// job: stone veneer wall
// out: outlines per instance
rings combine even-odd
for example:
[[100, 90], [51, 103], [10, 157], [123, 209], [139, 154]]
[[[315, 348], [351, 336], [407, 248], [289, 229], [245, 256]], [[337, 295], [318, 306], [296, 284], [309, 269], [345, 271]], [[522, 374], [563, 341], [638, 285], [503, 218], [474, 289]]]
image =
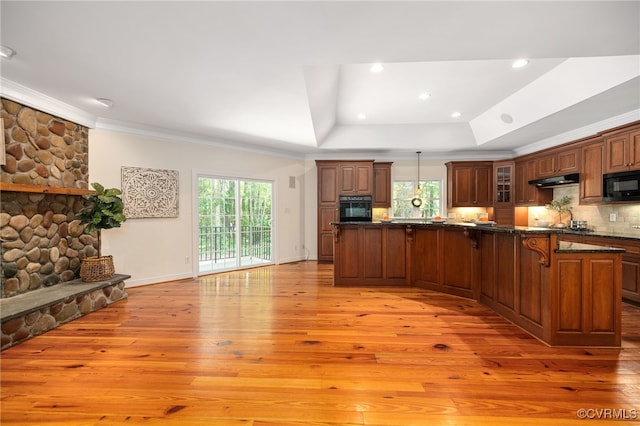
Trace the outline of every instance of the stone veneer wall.
[[[39, 193], [6, 191], [0, 193], [0, 230], [2, 267], [0, 297], [9, 297], [77, 278], [81, 258], [97, 254], [97, 240], [95, 236], [83, 234], [81, 225], [73, 219], [82, 206], [83, 198], [78, 195], [59, 195]], [[2, 97], [0, 114], [3, 121], [6, 161], [1, 167], [0, 180], [4, 183], [49, 187], [83, 189], [88, 189], [88, 128], [17, 103]]]
[[1, 116], [4, 122], [5, 138], [6, 164], [2, 166], [1, 181], [9, 183], [56, 187], [88, 189], [88, 128], [77, 124], [2, 98]]
[[0, 210], [0, 237], [2, 241], [2, 280], [0, 297], [9, 297], [78, 278], [81, 258], [97, 255], [97, 237], [83, 232], [83, 227], [75, 218], [76, 213], [83, 207], [83, 200], [81, 196], [28, 193], [20, 192], [3, 192]]
[[1, 349], [3, 350], [55, 328], [60, 325], [102, 308], [127, 297], [124, 281], [116, 281], [109, 285], [86, 293], [69, 296], [64, 300], [57, 303], [44, 305], [33, 311], [2, 322], [0, 336]]

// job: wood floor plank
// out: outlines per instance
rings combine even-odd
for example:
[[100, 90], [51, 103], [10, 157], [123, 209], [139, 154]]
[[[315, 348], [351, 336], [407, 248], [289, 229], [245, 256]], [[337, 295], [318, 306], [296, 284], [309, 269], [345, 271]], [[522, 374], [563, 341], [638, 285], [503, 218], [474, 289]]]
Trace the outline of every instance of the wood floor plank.
[[[474, 301], [415, 288], [336, 288], [332, 286], [332, 265], [300, 262], [128, 289], [129, 298], [2, 352], [0, 422], [4, 425], [87, 425], [150, 424], [254, 426], [419, 425], [572, 425], [585, 424], [578, 414], [579, 409], [615, 409], [640, 415], [640, 308], [623, 304], [623, 348], [550, 348]], [[625, 423], [600, 416], [596, 424], [639, 424], [634, 418]]]

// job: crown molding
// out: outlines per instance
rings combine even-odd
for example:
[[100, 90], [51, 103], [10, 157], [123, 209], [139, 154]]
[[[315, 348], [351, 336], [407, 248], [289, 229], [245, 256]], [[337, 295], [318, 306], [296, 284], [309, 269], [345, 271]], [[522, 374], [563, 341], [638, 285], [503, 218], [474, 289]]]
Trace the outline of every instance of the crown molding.
[[[335, 150], [330, 152], [314, 153], [305, 155], [305, 160], [309, 161], [320, 160], [351, 160], [374, 159], [378, 162], [385, 161], [391, 161], [410, 160], [415, 159], [415, 151], [399, 151], [395, 152], [391, 151], [357, 151], [359, 152], [347, 151], [343, 152]], [[422, 157], [424, 161], [435, 160], [445, 162], [452, 161], [491, 160], [496, 160], [510, 158], [514, 157], [513, 152], [505, 150], [501, 151], [463, 151], [441, 152], [434, 152], [422, 151]]]
[[600, 132], [627, 124], [636, 121], [640, 120], [640, 109], [638, 109], [616, 116], [576, 129], [553, 136], [527, 145], [514, 150], [516, 156], [520, 156], [532, 153], [566, 143], [595, 135]]
[[102, 118], [98, 118], [96, 122], [95, 128], [99, 130], [104, 130], [119, 133], [124, 133], [153, 139], [162, 140], [175, 143], [185, 143], [203, 145], [248, 152], [265, 155], [282, 157], [300, 160], [304, 158], [304, 154], [275, 149], [266, 149], [249, 144], [233, 140], [220, 139], [172, 131], [167, 129], [153, 127], [137, 124]]
[[86, 127], [92, 128], [96, 126], [97, 117], [94, 115], [37, 91], [4, 78], [0, 78], [0, 94], [1, 96], [38, 110], [48, 113]]

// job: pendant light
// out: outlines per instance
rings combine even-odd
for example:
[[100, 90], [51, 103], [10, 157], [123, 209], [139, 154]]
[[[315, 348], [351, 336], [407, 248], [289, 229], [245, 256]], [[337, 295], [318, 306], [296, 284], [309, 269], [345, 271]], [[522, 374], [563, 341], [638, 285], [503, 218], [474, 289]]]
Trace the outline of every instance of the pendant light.
[[417, 157], [417, 184], [414, 197], [411, 201], [411, 202], [414, 207], [420, 207], [422, 204], [422, 200], [420, 197], [421, 193], [420, 182], [420, 157], [421, 151], [416, 151]]

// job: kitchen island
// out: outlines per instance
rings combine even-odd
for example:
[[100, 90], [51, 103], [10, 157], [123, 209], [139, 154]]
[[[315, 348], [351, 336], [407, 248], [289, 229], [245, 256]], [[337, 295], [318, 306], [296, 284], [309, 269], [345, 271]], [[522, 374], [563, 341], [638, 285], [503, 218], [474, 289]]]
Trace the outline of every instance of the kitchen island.
[[558, 238], [560, 230], [543, 228], [436, 223], [423, 222], [358, 223], [334, 222], [334, 286], [414, 286], [477, 300], [539, 339], [553, 346], [621, 346], [621, 313], [622, 249], [563, 241]]

